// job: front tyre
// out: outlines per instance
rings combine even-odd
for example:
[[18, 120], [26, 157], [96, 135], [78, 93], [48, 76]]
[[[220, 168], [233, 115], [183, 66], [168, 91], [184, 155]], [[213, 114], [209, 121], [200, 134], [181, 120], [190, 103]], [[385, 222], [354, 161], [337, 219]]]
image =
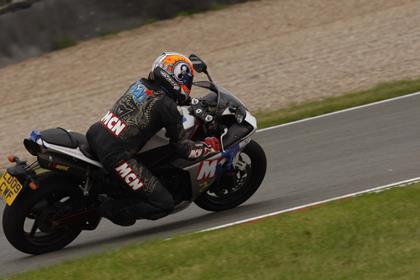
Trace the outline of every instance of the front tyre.
[[219, 185], [210, 187], [207, 191], [201, 194], [194, 202], [201, 208], [210, 211], [221, 211], [234, 208], [248, 200], [256, 191], [262, 183], [265, 175], [267, 162], [264, 151], [258, 143], [252, 140], [239, 154], [239, 158], [235, 166], [235, 173], [232, 180], [222, 180]]
[[40, 176], [39, 181], [39, 187], [35, 192], [26, 187], [23, 193], [20, 195], [12, 206], [6, 206], [3, 213], [3, 228], [5, 235], [8, 240], [14, 247], [22, 252], [35, 255], [58, 250], [64, 247], [74, 240], [81, 232], [81, 228], [61, 227], [56, 227], [53, 222], [61, 216], [67, 214], [63, 212], [72, 211], [72, 202], [82, 200], [82, 194], [75, 181], [56, 173], [49, 172]]

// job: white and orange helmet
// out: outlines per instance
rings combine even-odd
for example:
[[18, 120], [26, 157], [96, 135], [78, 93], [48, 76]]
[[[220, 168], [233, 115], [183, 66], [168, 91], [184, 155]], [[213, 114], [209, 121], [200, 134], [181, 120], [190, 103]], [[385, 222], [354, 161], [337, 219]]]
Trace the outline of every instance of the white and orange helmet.
[[179, 53], [171, 52], [164, 52], [157, 58], [153, 64], [149, 78], [160, 85], [164, 90], [175, 98], [179, 102], [183, 102], [188, 99], [191, 91], [194, 75], [194, 70], [193, 65], [189, 58]]

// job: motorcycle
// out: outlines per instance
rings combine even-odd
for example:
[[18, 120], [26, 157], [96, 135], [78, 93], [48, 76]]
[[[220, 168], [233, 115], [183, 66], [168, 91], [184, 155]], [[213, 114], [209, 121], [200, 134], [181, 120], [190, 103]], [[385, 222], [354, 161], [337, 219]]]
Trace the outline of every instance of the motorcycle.
[[[28, 254], [40, 254], [61, 249], [68, 245], [84, 230], [95, 230], [102, 218], [97, 211], [99, 205], [106, 200], [123, 198], [130, 195], [125, 189], [116, 187], [111, 177], [89, 148], [85, 135], [61, 128], [55, 128], [42, 131], [33, 131], [29, 137], [22, 142], [29, 153], [36, 157], [36, 161], [29, 164], [15, 156], [9, 156], [9, 161], [16, 164], [6, 170], [0, 180], [0, 194], [6, 202], [2, 223], [6, 239], [17, 249]], [[264, 151], [259, 144], [251, 139], [257, 128], [256, 120], [241, 101], [228, 91], [214, 83], [207, 70], [206, 64], [196, 55], [190, 55], [195, 71], [206, 74], [208, 80], [196, 82], [193, 86], [205, 89], [209, 93], [204, 97], [191, 99], [189, 105], [180, 107], [183, 117], [183, 124], [189, 139], [197, 141], [209, 136], [219, 137], [222, 149], [220, 153], [211, 155], [203, 160], [193, 161], [179, 158], [162, 131], [155, 135], [137, 155], [138, 160], [145, 164], [168, 190], [172, 195], [176, 204], [173, 213], [183, 210], [193, 203], [208, 211], [222, 211], [236, 207], [248, 200], [260, 186], [266, 173], [266, 159]]]

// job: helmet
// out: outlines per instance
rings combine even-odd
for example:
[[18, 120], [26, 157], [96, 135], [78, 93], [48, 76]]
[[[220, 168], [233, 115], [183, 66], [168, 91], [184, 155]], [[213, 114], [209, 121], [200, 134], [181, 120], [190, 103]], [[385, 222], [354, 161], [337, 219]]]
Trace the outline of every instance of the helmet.
[[189, 58], [181, 54], [172, 52], [164, 52], [157, 58], [153, 64], [151, 71], [148, 78], [157, 84], [171, 97], [180, 104], [188, 100], [191, 89], [194, 76], [194, 70], [193, 65]]

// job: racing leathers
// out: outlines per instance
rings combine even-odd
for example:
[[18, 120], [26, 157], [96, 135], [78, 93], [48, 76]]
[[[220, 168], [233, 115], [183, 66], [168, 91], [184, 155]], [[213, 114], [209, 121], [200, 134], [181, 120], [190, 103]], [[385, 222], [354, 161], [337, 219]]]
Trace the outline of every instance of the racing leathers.
[[194, 142], [185, 138], [185, 133], [182, 123], [182, 118], [175, 101], [150, 81], [146, 79], [141, 79], [134, 83], [104, 116], [101, 120], [93, 124], [87, 132], [87, 139], [90, 146], [106, 170], [120, 181], [132, 194], [129, 198], [118, 200], [109, 200], [101, 205], [100, 211], [103, 216], [118, 224], [125, 225], [132, 225], [138, 218], [153, 219], [158, 219], [170, 213], [174, 207], [174, 202], [171, 194], [163, 187], [159, 181], [148, 169], [144, 164], [136, 160], [135, 156], [152, 136], [157, 133], [160, 129], [165, 128], [171, 143], [175, 148], [180, 157], [193, 160], [204, 157], [213, 152], [220, 150], [220, 144], [216, 138], [207, 138], [202, 142]]

